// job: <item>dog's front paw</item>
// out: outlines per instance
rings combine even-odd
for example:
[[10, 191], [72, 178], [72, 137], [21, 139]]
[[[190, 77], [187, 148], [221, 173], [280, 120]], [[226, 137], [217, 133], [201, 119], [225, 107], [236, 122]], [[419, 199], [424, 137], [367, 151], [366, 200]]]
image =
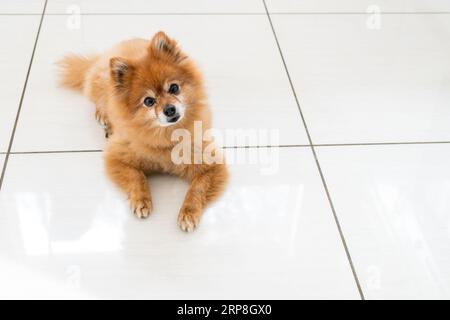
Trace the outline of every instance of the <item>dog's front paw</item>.
[[179, 226], [183, 231], [190, 232], [194, 231], [197, 226], [198, 226], [202, 212], [201, 209], [198, 209], [190, 207], [183, 207], [180, 211], [178, 218], [178, 224]]
[[147, 199], [140, 199], [136, 200], [131, 200], [130, 202], [132, 211], [134, 215], [138, 218], [143, 219], [148, 217], [152, 210], [153, 209], [151, 200]]

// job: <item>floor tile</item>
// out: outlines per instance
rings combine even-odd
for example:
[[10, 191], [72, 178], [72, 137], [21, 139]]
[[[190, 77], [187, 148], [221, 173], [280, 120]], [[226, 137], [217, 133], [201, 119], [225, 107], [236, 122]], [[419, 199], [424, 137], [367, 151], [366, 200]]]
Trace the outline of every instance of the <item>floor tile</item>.
[[0, 44], [0, 71], [2, 76], [0, 98], [1, 102], [0, 113], [0, 152], [7, 151], [10, 138], [21, 96], [31, 56], [39, 23], [40, 16], [0, 16], [0, 36], [2, 40]]
[[448, 76], [450, 72], [450, 43], [447, 39], [450, 31], [450, 15], [394, 15], [381, 15], [380, 29], [373, 29], [372, 21], [368, 24], [366, 15], [275, 15], [273, 19], [278, 37], [304, 113], [314, 143], [349, 143], [403, 141], [431, 141], [450, 140], [450, 107], [450, 84]]
[[409, 145], [397, 146], [343, 147], [339, 148], [323, 147], [317, 149], [320, 162], [360, 280], [366, 297], [372, 299], [421, 299], [450, 298], [450, 202], [448, 197], [450, 190], [450, 145], [438, 144], [436, 145]]
[[89, 13], [131, 13], [135, 14], [156, 13], [264, 13], [265, 11], [262, 1], [258, 0], [250, 0], [242, 1], [236, 0], [218, 1], [198, 0], [184, 1], [180, 0], [160, 1], [154, 0], [150, 1], [146, 0], [131, 0], [127, 1], [115, 0], [49, 0], [48, 6], [46, 12], [49, 13], [69, 13], [80, 12], [84, 14]]
[[[93, 118], [93, 105], [79, 95], [57, 87], [55, 61], [68, 52], [100, 52], [122, 40], [137, 36], [149, 37], [159, 30], [163, 30], [180, 41], [183, 47], [199, 64], [205, 74], [213, 115], [213, 125], [224, 133], [234, 129], [254, 130], [257, 140], [226, 139], [225, 145], [251, 145], [304, 144], [308, 143], [288, 81], [266, 16], [232, 16], [228, 15], [210, 16], [150, 16], [103, 16], [81, 16], [81, 27], [75, 30], [64, 27], [71, 21], [65, 16], [46, 16], [43, 25], [14, 144], [14, 150], [26, 151], [35, 150], [101, 149], [103, 142], [103, 134]], [[278, 141], [263, 139], [274, 129], [279, 136]]]
[[3, 168], [3, 166], [5, 158], [5, 154], [0, 154], [0, 168]]
[[345, 0], [341, 1], [325, 0], [316, 1], [312, 0], [265, 0], [266, 3], [270, 12], [297, 12], [301, 13], [316, 12], [359, 12], [359, 13], [379, 11], [384, 12], [425, 12], [450, 11], [450, 3], [445, 0], [425, 1], [427, 0], [412, 0], [408, 1], [398, 0], [379, 0], [375, 1], [367, 0]]
[[0, 1], [0, 14], [42, 14], [45, 2], [45, 0], [16, 0], [12, 1]]
[[[253, 298], [329, 298], [358, 299], [358, 293], [311, 152], [308, 148], [228, 149], [231, 177], [227, 191], [223, 197], [206, 211], [200, 226], [194, 233], [186, 234], [178, 229], [175, 219], [188, 185], [173, 177], [161, 176], [149, 178], [155, 208], [149, 220], [138, 220], [131, 215], [124, 197], [104, 176], [101, 153], [37, 154], [11, 155], [0, 200], [0, 281], [4, 284], [0, 288], [0, 297], [41, 297], [136, 298]], [[45, 292], [38, 288], [42, 283], [49, 287]], [[22, 272], [9, 273], [12, 268]], [[260, 154], [248, 154], [259, 150]]]

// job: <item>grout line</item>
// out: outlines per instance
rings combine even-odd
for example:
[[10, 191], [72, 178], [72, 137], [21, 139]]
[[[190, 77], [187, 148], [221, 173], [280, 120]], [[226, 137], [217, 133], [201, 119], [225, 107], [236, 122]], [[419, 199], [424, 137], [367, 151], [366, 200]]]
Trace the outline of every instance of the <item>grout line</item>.
[[94, 149], [90, 150], [61, 150], [41, 151], [13, 151], [9, 153], [14, 155], [18, 154], [57, 154], [64, 153], [62, 154], [71, 153], [94, 153], [103, 152], [103, 150], [99, 149]]
[[[105, 151], [101, 149], [83, 149], [81, 150], [57, 150], [35, 151], [12, 151], [8, 153], [14, 155], [19, 154], [55, 154], [78, 153], [97, 153]], [[223, 146], [222, 149], [248, 149], [271, 148], [285, 148], [310, 147], [310, 145], [302, 145], [276, 145], [270, 146], [272, 145], [260, 146]], [[1, 154], [7, 154], [5, 153], [0, 153]]]
[[310, 145], [308, 144], [295, 144], [291, 145], [274, 145], [248, 146], [250, 145], [244, 146], [222, 146], [222, 149], [252, 149], [257, 148], [255, 149], [262, 148], [289, 148], [294, 147], [292, 148], [299, 147], [310, 147]]
[[[425, 141], [423, 142], [385, 142], [363, 143], [345, 143], [323, 144], [297, 144], [275, 145], [260, 145], [252, 146], [254, 145], [238, 146], [223, 146], [222, 149], [237, 149], [280, 148], [297, 148], [318, 147], [320, 148], [325, 147], [341, 147], [364, 146], [379, 146], [402, 145], [418, 145], [441, 144], [450, 144], [450, 141]], [[103, 152], [103, 149], [79, 149], [75, 150], [46, 150], [24, 151], [10, 151], [9, 154], [44, 154], [67, 153], [90, 153]], [[0, 155], [6, 155], [8, 152], [0, 152]]]
[[357, 146], [379, 146], [400, 145], [417, 145], [438, 144], [450, 144], [450, 141], [412, 141], [410, 142], [384, 142], [352, 143], [335, 143], [315, 144], [312, 146], [317, 147], [336, 147]]
[[2, 170], [0, 178], [0, 190], [1, 190], [3, 183], [6, 170], [14, 138], [20, 114], [25, 93], [27, 86], [30, 73], [33, 62], [36, 49], [41, 29], [43, 21], [48, 0], [45, 0], [45, 2], [39, 25], [37, 32], [35, 41], [32, 52], [24, 84], [20, 99], [18, 108], [14, 124], [9, 143]]
[[278, 40], [272, 20], [267, 8], [265, 0], [262, 0], [265, 8], [268, 20], [270, 24], [275, 41], [279, 51], [280, 56], [282, 60], [284, 68], [290, 84], [291, 89], [295, 99], [301, 118], [303, 125], [310, 143], [311, 150], [315, 160], [320, 176], [321, 180], [327, 196], [330, 207], [344, 248], [355, 282], [361, 299], [365, 300], [364, 294], [361, 287], [349, 250], [338, 218], [336, 212], [334, 205], [332, 201], [330, 193], [317, 156], [309, 130], [303, 113], [289, 72], [287, 66], [280, 44]]
[[[149, 12], [145, 13], [139, 12], [141, 13], [111, 12], [107, 12], [103, 13], [99, 12], [89, 12], [85, 13], [80, 13], [80, 15], [95, 16], [99, 15], [112, 16], [118, 15], [119, 16], [126, 16], [130, 15], [141, 16], [151, 15], [152, 16], [159, 15], [168, 16], [166, 15], [183, 16], [198, 16], [207, 15], [205, 16], [212, 15], [216, 16], [219, 15], [265, 15], [264, 11], [260, 13], [256, 12], [246, 12], [248, 13], [242, 12], [209, 12], [211, 13], [205, 12], [172, 12], [174, 13], [166, 12]], [[48, 13], [45, 15], [53, 15], [60, 16], [69, 15], [73, 15], [73, 13], [67, 14], [69, 13]]]
[[0, 16], [38, 16], [42, 15], [42, 13], [0, 13]]
[[[346, 12], [329, 12], [312, 11], [308, 12], [271, 12], [270, 15], [362, 15], [373, 14], [373, 12], [354, 12], [350, 11]], [[418, 11], [403, 12], [399, 11], [388, 11], [386, 12], [380, 11], [379, 14], [394, 15], [414, 15], [429, 14], [433, 15], [438, 14], [450, 14], [450, 11], [426, 11], [422, 12]]]
[[[84, 16], [109, 16], [107, 15], [116, 16], [143, 16], [149, 15], [151, 16], [160, 15], [167, 16], [165, 15], [184, 16], [212, 15], [265, 15], [265, 12], [203, 12], [143, 12], [128, 12], [130, 13], [122, 12], [85, 12], [87, 13], [80, 12], [79, 15]], [[10, 16], [20, 15], [29, 16], [36, 15], [41, 15], [37, 13], [0, 13], [0, 16], [5, 15], [5, 16], [12, 15]], [[74, 15], [74, 13], [45, 13], [45, 16], [69, 16]]]
[[[118, 12], [90, 12], [86, 13], [80, 13], [80, 15], [92, 16], [99, 15], [99, 16], [106, 15], [130, 16], [161, 15], [177, 15], [184, 16], [207, 15], [266, 15], [266, 12], [171, 12], [153, 12], [141, 13], [135, 12], [126, 13]], [[371, 13], [363, 12], [332, 12], [334, 11], [326, 12], [315, 11], [305, 12], [271, 12], [270, 15], [365, 15]], [[404, 12], [398, 11], [389, 11], [385, 12], [381, 11], [380, 14], [385, 15], [445, 15], [450, 14], [450, 11], [423, 11], [425, 12], [417, 11]], [[32, 16], [41, 15], [40, 13], [0, 13], [0, 16]], [[66, 16], [73, 15], [73, 13], [45, 13], [46, 16]]]

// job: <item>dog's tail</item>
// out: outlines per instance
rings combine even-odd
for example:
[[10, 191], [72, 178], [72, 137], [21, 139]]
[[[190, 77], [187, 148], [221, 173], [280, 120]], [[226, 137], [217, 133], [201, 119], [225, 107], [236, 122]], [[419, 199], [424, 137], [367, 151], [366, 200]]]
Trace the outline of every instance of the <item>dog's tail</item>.
[[75, 54], [71, 54], [66, 56], [57, 63], [60, 73], [59, 83], [63, 86], [69, 88], [79, 91], [83, 90], [87, 72], [88, 72], [97, 59], [97, 56], [91, 56], [87, 57]]

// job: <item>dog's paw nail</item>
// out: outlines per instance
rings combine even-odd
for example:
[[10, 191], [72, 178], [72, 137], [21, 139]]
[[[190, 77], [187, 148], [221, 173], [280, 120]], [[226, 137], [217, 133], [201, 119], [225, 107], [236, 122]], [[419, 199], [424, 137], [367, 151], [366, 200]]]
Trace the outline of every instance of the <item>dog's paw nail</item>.
[[147, 200], [137, 200], [139, 201], [134, 201], [132, 204], [132, 210], [134, 214], [137, 218], [143, 219], [148, 217], [152, 210], [152, 205], [151, 201]]
[[180, 213], [179, 217], [178, 218], [178, 224], [181, 229], [182, 230], [186, 232], [191, 232], [195, 230], [198, 225], [199, 221], [199, 218], [195, 215], [183, 213]]
[[108, 123], [107, 119], [103, 113], [98, 111], [96, 111], [95, 116], [96, 120], [103, 128], [107, 128], [108, 127]]

